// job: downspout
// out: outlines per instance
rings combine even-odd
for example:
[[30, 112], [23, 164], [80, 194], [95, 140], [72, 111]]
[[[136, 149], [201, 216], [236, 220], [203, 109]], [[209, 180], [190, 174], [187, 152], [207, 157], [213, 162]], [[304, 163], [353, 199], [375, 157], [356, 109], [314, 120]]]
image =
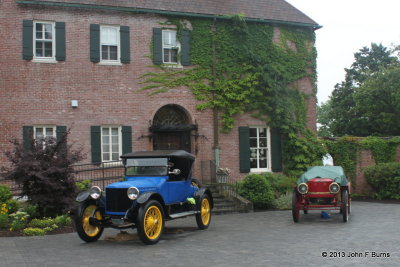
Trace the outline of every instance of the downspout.
[[[220, 165], [220, 156], [219, 135], [219, 130], [218, 113], [218, 109], [217, 107], [213, 107], [213, 126], [214, 136], [213, 143], [214, 157], [217, 170], [218, 169]], [[212, 66], [211, 73], [212, 77], [211, 82], [211, 86], [213, 89], [212, 97], [214, 101], [215, 99], [215, 95], [216, 67], [217, 62], [216, 57], [215, 37], [216, 29], [216, 17], [214, 17], [214, 20], [212, 26], [211, 24], [212, 39], [211, 37], [212, 53]]]

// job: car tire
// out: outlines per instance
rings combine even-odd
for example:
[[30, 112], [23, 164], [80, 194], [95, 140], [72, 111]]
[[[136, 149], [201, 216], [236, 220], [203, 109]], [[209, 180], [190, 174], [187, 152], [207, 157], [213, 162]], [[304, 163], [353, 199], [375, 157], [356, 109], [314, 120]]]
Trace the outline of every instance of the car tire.
[[196, 214], [196, 221], [199, 229], [202, 230], [207, 229], [209, 226], [211, 222], [211, 204], [210, 197], [206, 194], [205, 194], [201, 197], [198, 210], [200, 212]]
[[300, 210], [297, 206], [297, 192], [295, 191], [293, 191], [292, 196], [292, 214], [293, 220], [296, 224], [297, 223], [299, 222], [300, 214]]
[[163, 208], [159, 202], [155, 200], [150, 200], [143, 205], [139, 208], [138, 215], [137, 228], [139, 237], [143, 243], [150, 245], [155, 244], [158, 242], [164, 230], [164, 226], [165, 220]]
[[90, 217], [95, 216], [97, 220], [102, 220], [102, 215], [97, 206], [93, 203], [82, 203], [78, 208], [77, 216], [76, 214], [75, 219], [75, 225], [78, 235], [83, 241], [88, 242], [93, 242], [98, 240], [103, 233], [104, 227], [94, 225], [90, 224]]
[[342, 212], [343, 222], [347, 222], [349, 218], [349, 205], [348, 192], [347, 190], [343, 190], [341, 194], [341, 208]]

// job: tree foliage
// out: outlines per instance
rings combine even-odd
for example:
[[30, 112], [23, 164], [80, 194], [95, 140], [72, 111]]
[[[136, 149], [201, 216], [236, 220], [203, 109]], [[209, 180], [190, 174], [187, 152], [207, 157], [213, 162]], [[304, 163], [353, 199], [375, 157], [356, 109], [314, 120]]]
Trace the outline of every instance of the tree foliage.
[[381, 135], [399, 135], [399, 126], [392, 127], [398, 125], [400, 98], [400, 84], [397, 76], [400, 64], [399, 58], [394, 55], [395, 50], [391, 50], [381, 44], [376, 44], [372, 43], [370, 48], [364, 47], [358, 52], [354, 54], [355, 60], [350, 69], [345, 69], [346, 72], [345, 81], [337, 84], [328, 101], [320, 106], [318, 116], [318, 121], [322, 126], [320, 127], [322, 136], [340, 136], [349, 135], [358, 136]]
[[30, 150], [26, 151], [21, 143], [17, 140], [13, 140], [13, 150], [5, 153], [12, 165], [7, 171], [6, 177], [14, 180], [22, 186], [21, 196], [27, 196], [30, 203], [38, 206], [39, 211], [42, 216], [53, 216], [62, 213], [73, 205], [76, 192], [75, 180], [74, 181], [72, 164], [82, 160], [83, 156], [80, 150], [73, 151], [71, 145], [67, 145], [67, 140], [68, 132], [57, 139], [52, 138], [48, 138], [41, 140], [32, 141]]

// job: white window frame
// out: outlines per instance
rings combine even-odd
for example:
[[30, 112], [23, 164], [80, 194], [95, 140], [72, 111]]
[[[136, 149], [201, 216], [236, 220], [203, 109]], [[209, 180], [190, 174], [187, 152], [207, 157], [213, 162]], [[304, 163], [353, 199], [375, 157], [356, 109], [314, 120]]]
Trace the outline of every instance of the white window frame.
[[[272, 171], [271, 166], [271, 141], [270, 128], [266, 126], [251, 126], [248, 128], [252, 129], [256, 128], [257, 130], [257, 147], [251, 147], [251, 145], [250, 144], [250, 149], [258, 149], [256, 150], [262, 149], [266, 149], [267, 151], [267, 156], [266, 154], [267, 160], [267, 168], [261, 168], [258, 166], [259, 164], [259, 153], [257, 153], [257, 164], [257, 168], [252, 168], [251, 167], [250, 172], [255, 173], [270, 172]], [[259, 136], [259, 129], [262, 128], [266, 129], [267, 147], [260, 147]], [[251, 157], [251, 150], [250, 152], [250, 156], [249, 161]]]
[[[100, 25], [100, 60], [99, 64], [110, 65], [121, 65], [121, 59], [120, 61], [121, 56], [121, 52], [120, 35], [120, 26], [112, 25]], [[117, 59], [115, 60], [102, 59], [102, 45], [115, 45], [113, 44], [107, 43], [103, 43], [102, 36], [102, 31], [107, 28], [112, 28], [116, 30], [117, 34], [116, 39], [117, 37], [117, 44], [116, 42], [117, 48]]]
[[[56, 39], [55, 22], [47, 21], [34, 21], [33, 24], [33, 61], [40, 62], [44, 62], [55, 63], [57, 62], [55, 58], [56, 46]], [[36, 53], [36, 40], [37, 42], [36, 36], [36, 32], [37, 24], [50, 24], [52, 27], [52, 55], [51, 57], [37, 56]]]
[[[56, 126], [52, 125], [36, 125], [38, 126], [33, 126], [33, 137], [35, 141], [35, 144], [38, 141], [36, 136], [37, 134], [37, 130], [38, 128], [42, 128], [43, 130], [43, 135], [42, 139], [46, 139], [48, 136], [45, 134], [47, 133], [46, 129], [48, 128], [52, 128], [52, 135], [51, 137], [56, 139], [57, 138], [56, 133]], [[45, 144], [43, 142], [43, 148], [45, 148]]]
[[[162, 31], [162, 56], [163, 64], [169, 64], [176, 65], [180, 65], [179, 54], [180, 56], [181, 49], [181, 45], [178, 39], [177, 38], [177, 30], [165, 29], [163, 30]], [[173, 48], [177, 49], [177, 62], [165, 62], [164, 59], [165, 59], [164, 54], [164, 49], [173, 49]], [[169, 33], [174, 33], [175, 35], [175, 41], [176, 41], [175, 45], [165, 45], [164, 42], [164, 35], [167, 34], [171, 34]]]
[[[119, 157], [121, 156], [122, 152], [122, 128], [121, 126], [111, 125], [103, 125], [105, 126], [101, 126], [101, 161], [104, 162], [114, 162], [117, 160], [113, 160], [112, 157], [112, 152], [113, 154], [112, 147], [112, 136], [110, 133], [109, 138], [109, 144], [108, 142], [109, 148], [109, 152], [107, 152], [109, 155], [109, 160], [105, 160], [104, 157], [104, 153], [107, 153], [103, 151], [104, 144], [103, 141], [103, 129], [107, 129], [116, 128], [118, 129], [118, 157], [117, 161], [119, 161]], [[111, 131], [108, 132], [111, 133]]]

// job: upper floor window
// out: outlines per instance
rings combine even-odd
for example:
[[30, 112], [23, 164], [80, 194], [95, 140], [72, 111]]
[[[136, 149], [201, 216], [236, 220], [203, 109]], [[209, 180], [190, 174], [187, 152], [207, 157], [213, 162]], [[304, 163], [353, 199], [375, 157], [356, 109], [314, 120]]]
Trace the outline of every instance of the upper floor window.
[[250, 164], [251, 172], [261, 172], [270, 171], [270, 154], [269, 128], [263, 127], [250, 127], [249, 137], [250, 139]]
[[180, 44], [176, 37], [176, 31], [172, 30], [163, 30], [162, 33], [163, 56], [163, 63], [177, 64], [178, 62], [178, 53], [180, 49]]
[[119, 27], [113, 26], [101, 26], [100, 30], [101, 32], [100, 36], [101, 54], [101, 61], [112, 61], [119, 62], [119, 52], [120, 40], [119, 31], [120, 33]]
[[55, 34], [54, 23], [44, 22], [35, 22], [34, 25], [34, 33], [35, 31], [34, 38], [35, 38], [34, 45], [34, 57], [37, 58], [52, 58], [52, 60], [55, 56]]

